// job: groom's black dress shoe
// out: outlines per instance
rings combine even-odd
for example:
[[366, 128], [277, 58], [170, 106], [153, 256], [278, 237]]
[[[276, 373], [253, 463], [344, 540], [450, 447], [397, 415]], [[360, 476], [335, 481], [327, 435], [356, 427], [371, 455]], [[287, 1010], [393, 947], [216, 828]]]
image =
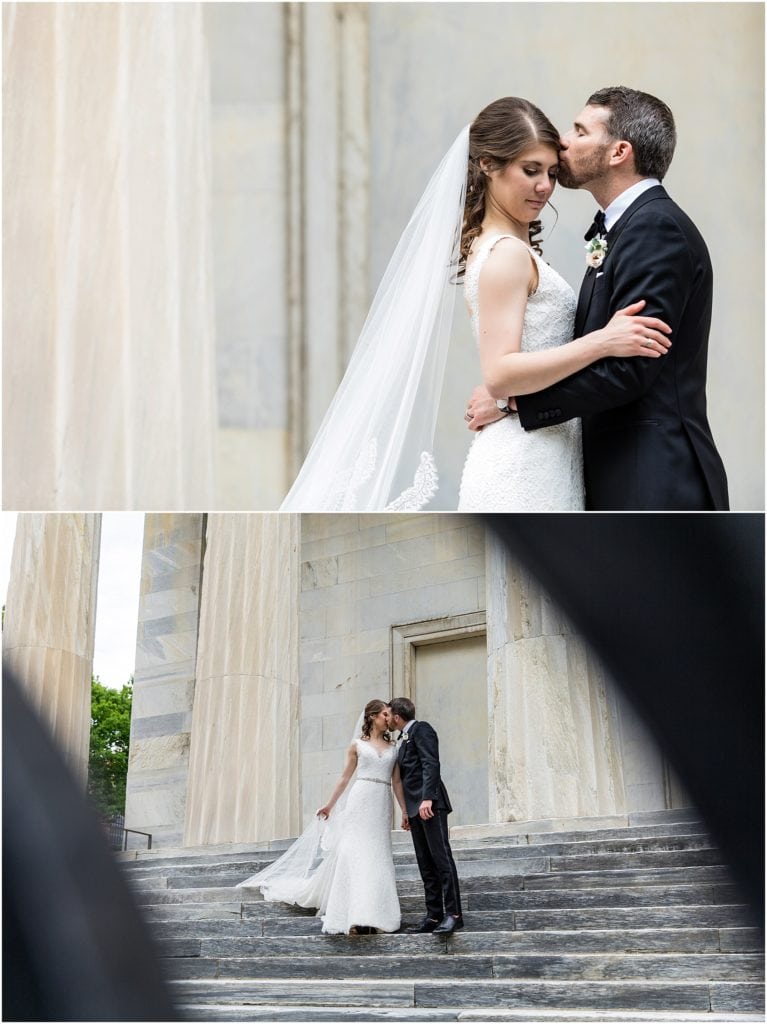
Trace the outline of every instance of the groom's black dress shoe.
[[418, 926], [407, 929], [407, 933], [411, 934], [422, 933], [430, 933], [434, 931], [439, 924], [438, 920], [426, 917]]
[[462, 917], [458, 917], [453, 915], [447, 915], [438, 926], [433, 929], [433, 934], [451, 934], [455, 931], [464, 927], [464, 923]]

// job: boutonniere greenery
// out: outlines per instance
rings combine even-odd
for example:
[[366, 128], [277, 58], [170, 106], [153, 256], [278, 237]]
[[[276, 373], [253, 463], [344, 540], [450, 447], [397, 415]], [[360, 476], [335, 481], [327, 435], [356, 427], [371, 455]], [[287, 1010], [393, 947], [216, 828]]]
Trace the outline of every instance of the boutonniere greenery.
[[586, 243], [586, 261], [589, 266], [601, 266], [607, 253], [607, 241], [602, 234], [595, 234], [594, 238], [589, 242]]
[[589, 267], [597, 268], [601, 266], [606, 256], [608, 249], [606, 238], [601, 235], [596, 235], [585, 245], [586, 255], [586, 262]]

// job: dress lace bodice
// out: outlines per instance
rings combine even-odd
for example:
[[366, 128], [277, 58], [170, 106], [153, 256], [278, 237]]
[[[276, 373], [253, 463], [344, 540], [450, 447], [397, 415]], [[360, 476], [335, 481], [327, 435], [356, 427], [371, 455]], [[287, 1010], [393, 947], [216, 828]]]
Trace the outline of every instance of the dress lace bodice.
[[357, 773], [357, 780], [372, 780], [390, 785], [396, 754], [396, 746], [392, 743], [386, 750], [380, 751], [370, 741], [357, 738], [355, 742], [358, 756]]
[[524, 320], [522, 343], [522, 351], [532, 351], [555, 347], [572, 339], [572, 330], [576, 305], [576, 296], [569, 284], [540, 257], [536, 252], [515, 236], [506, 234], [498, 234], [483, 240], [479, 245], [466, 271], [464, 283], [464, 296], [469, 309], [475, 341], [479, 341], [479, 280], [483, 266], [498, 241], [508, 238], [527, 249], [535, 262], [539, 279], [537, 289], [528, 299]]

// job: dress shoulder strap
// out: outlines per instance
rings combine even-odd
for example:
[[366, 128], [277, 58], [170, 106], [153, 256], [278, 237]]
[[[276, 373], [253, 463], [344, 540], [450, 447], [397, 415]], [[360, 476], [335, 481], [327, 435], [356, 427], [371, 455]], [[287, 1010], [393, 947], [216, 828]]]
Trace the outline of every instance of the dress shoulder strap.
[[517, 236], [509, 233], [505, 233], [489, 237], [480, 247], [477, 256], [486, 259], [489, 254], [500, 240], [505, 239], [511, 239], [524, 247], [530, 253], [534, 252], [529, 245]]
[[496, 245], [500, 240], [508, 238], [513, 240], [524, 247], [535, 263], [535, 253], [526, 243], [516, 236], [512, 234], [500, 234], [491, 237], [482, 242], [477, 251], [472, 262], [471, 271], [477, 281], [482, 267], [490, 254]]

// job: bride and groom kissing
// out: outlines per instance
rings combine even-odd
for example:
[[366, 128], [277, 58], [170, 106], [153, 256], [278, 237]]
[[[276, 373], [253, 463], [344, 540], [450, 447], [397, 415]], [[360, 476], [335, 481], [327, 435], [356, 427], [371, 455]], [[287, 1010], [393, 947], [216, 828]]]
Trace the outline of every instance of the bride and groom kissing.
[[[542, 111], [526, 100], [510, 96], [491, 103], [459, 135], [429, 183], [390, 261], [343, 379], [298, 476], [281, 508], [296, 511], [376, 510], [409, 511], [425, 507], [439, 488], [433, 446], [451, 330], [455, 284], [462, 283], [484, 383], [470, 399], [465, 418], [476, 435], [464, 464], [457, 509], [467, 512], [606, 510], [665, 511], [728, 509], [727, 479], [706, 415], [706, 372], [713, 289], [712, 263], [700, 232], [661, 185], [675, 152], [676, 128], [672, 112], [663, 100], [620, 85], [593, 92], [568, 132], [562, 135]], [[586, 236], [586, 271], [577, 302], [571, 286], [542, 258], [540, 215], [557, 184], [590, 191], [600, 208]]]
[[[458, 876], [449, 841], [447, 818], [452, 809], [440, 772], [438, 735], [428, 722], [416, 720], [414, 703], [406, 698], [396, 698], [389, 703], [379, 700], [369, 701], [357, 723], [346, 754], [343, 772], [328, 802], [319, 810], [307, 829], [277, 861], [239, 884], [240, 888], [260, 888], [265, 900], [316, 908], [325, 934], [358, 934], [401, 931], [401, 919], [391, 841], [392, 791], [401, 810], [401, 827], [411, 833], [418, 868], [424, 886], [426, 913], [421, 923], [406, 930], [412, 933], [450, 934], [463, 927]], [[392, 731], [399, 730], [399, 740], [393, 741]]]

